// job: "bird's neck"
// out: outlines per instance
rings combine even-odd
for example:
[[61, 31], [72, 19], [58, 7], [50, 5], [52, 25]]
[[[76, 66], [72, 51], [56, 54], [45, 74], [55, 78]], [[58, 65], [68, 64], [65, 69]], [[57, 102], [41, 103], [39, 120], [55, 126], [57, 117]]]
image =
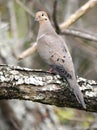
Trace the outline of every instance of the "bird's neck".
[[51, 21], [45, 21], [47, 22], [40, 23], [39, 28], [38, 37], [42, 36], [41, 35], [49, 33], [54, 31], [55, 33], [55, 31], [50, 22]]

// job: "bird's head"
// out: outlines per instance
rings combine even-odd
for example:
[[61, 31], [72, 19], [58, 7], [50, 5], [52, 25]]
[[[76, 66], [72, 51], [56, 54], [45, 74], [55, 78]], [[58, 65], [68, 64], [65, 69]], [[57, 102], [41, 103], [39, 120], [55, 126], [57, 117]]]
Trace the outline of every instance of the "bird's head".
[[38, 11], [35, 16], [35, 21], [39, 21], [37, 22], [42, 23], [48, 21], [48, 16], [46, 12], [44, 11]]

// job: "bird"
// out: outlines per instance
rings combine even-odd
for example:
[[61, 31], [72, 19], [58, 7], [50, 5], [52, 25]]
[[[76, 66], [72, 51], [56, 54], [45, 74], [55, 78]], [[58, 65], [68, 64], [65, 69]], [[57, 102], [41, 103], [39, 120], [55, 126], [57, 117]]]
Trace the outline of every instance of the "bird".
[[86, 106], [83, 95], [79, 87], [79, 85], [76, 78], [74, 66], [71, 55], [67, 46], [66, 42], [61, 36], [57, 34], [54, 28], [51, 23], [47, 14], [45, 11], [37, 11], [35, 17], [35, 21], [38, 21], [39, 23], [39, 29], [37, 37], [37, 50], [40, 56], [44, 61], [46, 63], [59, 75], [67, 81], [77, 100], [83, 107], [85, 110], [86, 108]]

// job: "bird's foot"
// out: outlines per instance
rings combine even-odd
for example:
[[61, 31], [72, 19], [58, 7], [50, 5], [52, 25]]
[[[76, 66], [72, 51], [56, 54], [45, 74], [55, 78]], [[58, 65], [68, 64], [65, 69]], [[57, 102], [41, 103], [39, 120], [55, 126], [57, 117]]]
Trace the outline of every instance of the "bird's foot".
[[57, 74], [55, 70], [52, 68], [50, 68], [49, 71], [51, 74], [56, 75]]

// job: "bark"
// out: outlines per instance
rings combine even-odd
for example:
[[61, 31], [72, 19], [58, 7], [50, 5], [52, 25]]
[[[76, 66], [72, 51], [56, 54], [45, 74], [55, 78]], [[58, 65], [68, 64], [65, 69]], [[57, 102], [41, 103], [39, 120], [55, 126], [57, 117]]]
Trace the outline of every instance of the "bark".
[[[35, 102], [46, 104], [54, 105], [60, 107], [66, 107], [75, 108], [80, 110], [84, 110], [82, 106], [77, 102], [76, 98], [73, 93], [69, 88], [70, 88], [66, 80], [63, 80], [60, 76], [56, 75], [53, 75], [48, 72], [41, 70], [33, 70], [31, 69], [12, 66], [4, 65], [0, 65], [0, 99], [10, 99], [29, 100]], [[85, 102], [87, 106], [87, 107], [86, 111], [95, 112], [97, 112], [97, 84], [95, 81], [91, 80], [88, 80], [80, 77], [78, 78], [77, 79], [81, 90], [84, 96]]]

